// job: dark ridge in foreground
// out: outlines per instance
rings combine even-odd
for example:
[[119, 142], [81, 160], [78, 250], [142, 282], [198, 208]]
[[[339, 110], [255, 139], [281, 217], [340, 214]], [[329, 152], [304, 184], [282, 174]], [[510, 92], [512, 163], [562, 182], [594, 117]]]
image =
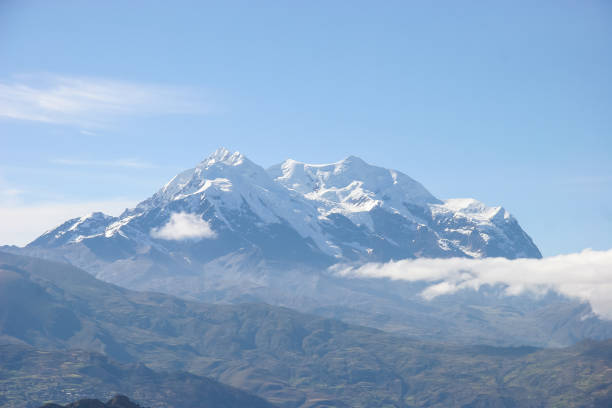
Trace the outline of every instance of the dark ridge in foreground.
[[[0, 406], [4, 408], [31, 408], [40, 407], [44, 402], [54, 401], [45, 405], [46, 408], [66, 406], [72, 408], [136, 408], [140, 406], [119, 395], [129, 395], [145, 407], [154, 408], [275, 408], [272, 404], [261, 398], [211, 379], [185, 372], [163, 372], [153, 371], [143, 364], [122, 364], [114, 361], [101, 354], [79, 350], [63, 351], [42, 350], [20, 345], [0, 345]], [[111, 398], [105, 405], [98, 401]], [[80, 401], [70, 403], [76, 399]]]
[[109, 402], [104, 403], [97, 399], [82, 399], [72, 403], [65, 405], [60, 405], [52, 403], [47, 403], [40, 408], [145, 408], [131, 401], [130, 401], [128, 397], [121, 395], [117, 395], [108, 401]]

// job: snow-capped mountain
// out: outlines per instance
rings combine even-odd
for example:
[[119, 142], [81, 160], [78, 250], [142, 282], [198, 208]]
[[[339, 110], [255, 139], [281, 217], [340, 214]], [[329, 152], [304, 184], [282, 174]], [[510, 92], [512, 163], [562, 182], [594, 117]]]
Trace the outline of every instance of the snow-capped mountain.
[[150, 197], [117, 217], [95, 213], [71, 220], [42, 235], [24, 248], [6, 247], [2, 250], [69, 262], [88, 271], [100, 279], [136, 290], [152, 290], [209, 302], [264, 302], [416, 336], [465, 342], [508, 344], [510, 339], [529, 344], [566, 344], [574, 336], [581, 338], [591, 329], [588, 306], [551, 295], [541, 298], [499, 296], [497, 288], [427, 301], [420, 296], [422, 288], [419, 283], [341, 277], [333, 272], [338, 266], [420, 257], [541, 257], [540, 252], [515, 219], [503, 207], [489, 207], [473, 199], [439, 200], [419, 183], [401, 172], [373, 166], [353, 156], [333, 164], [315, 165], [289, 160], [266, 170], [239, 153], [220, 149], [196, 166], [177, 175]]
[[438, 200], [420, 184], [401, 172], [370, 165], [354, 156], [333, 164], [315, 165], [289, 160], [265, 170], [238, 152], [219, 149], [195, 167], [177, 175], [151, 197], [116, 218], [97, 213], [68, 221], [29, 244], [27, 248], [57, 248], [77, 250], [80, 265], [91, 270], [109, 263], [132, 261], [136, 258], [151, 257], [180, 265], [180, 269], [191, 269], [192, 265], [205, 263], [230, 254], [246, 251], [259, 254], [264, 260], [303, 264], [314, 267], [323, 267], [339, 262], [361, 262], [420, 257], [541, 257], [540, 252], [514, 218], [503, 207], [488, 207], [473, 199]]

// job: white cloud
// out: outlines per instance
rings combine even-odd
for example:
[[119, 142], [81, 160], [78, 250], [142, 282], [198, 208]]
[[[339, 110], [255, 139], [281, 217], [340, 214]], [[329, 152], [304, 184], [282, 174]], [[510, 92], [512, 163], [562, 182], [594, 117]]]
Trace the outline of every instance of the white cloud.
[[550, 290], [566, 296], [590, 303], [593, 312], [604, 318], [612, 319], [612, 249], [607, 251], [595, 251], [588, 249], [578, 253], [549, 257], [542, 259], [525, 259], [509, 260], [502, 258], [468, 259], [461, 258], [445, 259], [425, 259], [405, 260], [386, 263], [371, 263], [358, 267], [337, 267], [334, 271], [343, 276], [354, 277], [385, 278], [414, 282], [421, 281], [430, 283], [421, 293], [422, 298], [429, 299], [467, 289], [477, 290], [484, 285], [504, 285], [506, 294], [511, 296], [526, 293], [538, 295], [543, 294]]
[[196, 92], [185, 87], [136, 83], [98, 78], [74, 77], [47, 75], [37, 76], [22, 76], [17, 80], [0, 82], [0, 117], [31, 121], [92, 127], [100, 127], [117, 117], [123, 115], [180, 114], [202, 114], [209, 113], [211, 109]]
[[151, 168], [155, 167], [153, 164], [136, 159], [126, 158], [120, 158], [122, 159], [106, 160], [93, 160], [71, 159], [55, 159], [51, 160], [51, 163], [69, 166], [103, 167], [112, 167], [135, 168]]
[[210, 239], [216, 237], [216, 233], [211, 228], [209, 224], [198, 215], [182, 212], [177, 213], [173, 213], [170, 219], [165, 225], [160, 228], [155, 228], [151, 230], [151, 236], [162, 239], [169, 240], [199, 239], [206, 238]]
[[95, 211], [100, 211], [112, 215], [119, 215], [122, 211], [135, 205], [136, 201], [119, 198], [110, 200], [66, 203], [39, 203], [35, 205], [20, 205], [0, 202], [0, 245], [17, 245], [22, 246], [32, 241], [46, 231], [56, 227], [69, 219], [79, 217]]
[[[5, 180], [0, 173], [0, 209], [3, 207], [13, 206], [19, 205], [22, 201], [22, 196], [27, 192], [22, 189], [14, 187]], [[0, 213], [0, 221], [1, 217], [2, 213]]]

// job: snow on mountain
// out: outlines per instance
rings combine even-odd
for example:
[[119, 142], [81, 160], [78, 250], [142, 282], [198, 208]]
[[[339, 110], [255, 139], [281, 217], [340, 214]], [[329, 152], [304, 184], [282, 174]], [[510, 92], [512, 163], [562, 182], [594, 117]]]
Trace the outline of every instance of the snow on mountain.
[[190, 269], [211, 261], [246, 251], [268, 261], [324, 267], [339, 262], [361, 262], [420, 257], [474, 257], [501, 256], [509, 258], [541, 256], [537, 248], [511, 215], [501, 207], [488, 207], [473, 199], [439, 200], [416, 181], [401, 172], [373, 166], [356, 157], [349, 157], [336, 163], [316, 165], [289, 160], [265, 170], [240, 153], [221, 148], [196, 166], [177, 175], [152, 196], [116, 218], [99, 213], [68, 221], [29, 244], [27, 248], [61, 248], [65, 256], [79, 259], [79, 266], [91, 269], [92, 258], [96, 268], [119, 262], [123, 265], [146, 262], [147, 268]]
[[54, 229], [46, 232], [39, 237], [30, 244], [32, 246], [41, 246], [45, 245], [56, 246], [72, 242], [79, 242], [85, 239], [100, 235], [104, 233], [110, 223], [111, 223], [117, 218], [98, 212], [94, 212], [79, 218], [75, 218], [67, 221], [61, 225]]
[[352, 156], [336, 163], [321, 165], [306, 164], [290, 159], [267, 170], [275, 181], [300, 194], [316, 206], [321, 219], [332, 225], [341, 221], [340, 216], [348, 219], [361, 231], [355, 231], [352, 243], [342, 238], [331, 240], [341, 247], [346, 247], [342, 255], [364, 260], [368, 259], [383, 260], [417, 256], [438, 257], [462, 256], [475, 257], [491, 256], [518, 257], [540, 257], [539, 251], [510, 215], [500, 207], [488, 207], [474, 199], [452, 199], [443, 202], [432, 195], [419, 183], [401, 172], [370, 165], [358, 158]]
[[287, 224], [304, 238], [311, 238], [320, 250], [329, 255], [337, 253], [326, 244], [326, 238], [316, 220], [318, 215], [315, 208], [296, 194], [290, 192], [282, 186], [272, 180], [265, 170], [238, 152], [233, 153], [224, 148], [220, 148], [194, 168], [179, 174], [149, 199], [139, 204], [135, 209], [127, 213], [132, 215], [145, 212], [157, 207], [165, 207], [174, 202], [185, 202], [187, 211], [198, 213], [205, 203], [210, 203], [213, 216], [223, 223], [223, 227], [233, 231], [240, 231], [244, 226], [241, 221], [244, 215], [248, 214], [252, 217], [253, 227], [274, 224]]
[[420, 184], [403, 173], [370, 165], [357, 157], [351, 156], [337, 163], [318, 165], [302, 163], [291, 159], [268, 170], [269, 174], [279, 183], [291, 190], [296, 191], [315, 204], [322, 217], [338, 212], [347, 217], [357, 225], [363, 224], [372, 230], [373, 226], [368, 213], [377, 206], [412, 219], [416, 219], [407, 207], [417, 205], [421, 205], [441, 202], [433, 196]]
[[[476, 258], [485, 256], [494, 257], [519, 258], [540, 258], [541, 254], [531, 239], [522, 229], [514, 217], [501, 206], [489, 207], [474, 199], [449, 199], [440, 204], [429, 205], [433, 222], [437, 224], [440, 235], [443, 239], [451, 241], [460, 247], [466, 255]], [[481, 247], [487, 248], [486, 254], [479, 251]]]

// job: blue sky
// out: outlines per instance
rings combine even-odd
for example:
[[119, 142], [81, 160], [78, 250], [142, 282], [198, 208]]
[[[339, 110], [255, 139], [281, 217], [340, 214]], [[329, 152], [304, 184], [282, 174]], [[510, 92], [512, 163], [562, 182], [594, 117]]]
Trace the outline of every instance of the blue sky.
[[352, 154], [374, 164], [398, 169], [417, 179], [439, 198], [473, 197], [492, 205], [501, 204], [514, 214], [546, 255], [612, 247], [612, 5], [609, 1], [399, 2], [314, 1], [306, 2], [169, 2], [19, 1], [4, 0], [0, 7], [0, 244], [23, 244], [64, 218], [98, 209], [114, 212], [147, 197], [180, 170], [192, 166], [220, 146], [240, 151], [259, 164], [268, 166], [288, 158], [309, 162], [333, 162]]

